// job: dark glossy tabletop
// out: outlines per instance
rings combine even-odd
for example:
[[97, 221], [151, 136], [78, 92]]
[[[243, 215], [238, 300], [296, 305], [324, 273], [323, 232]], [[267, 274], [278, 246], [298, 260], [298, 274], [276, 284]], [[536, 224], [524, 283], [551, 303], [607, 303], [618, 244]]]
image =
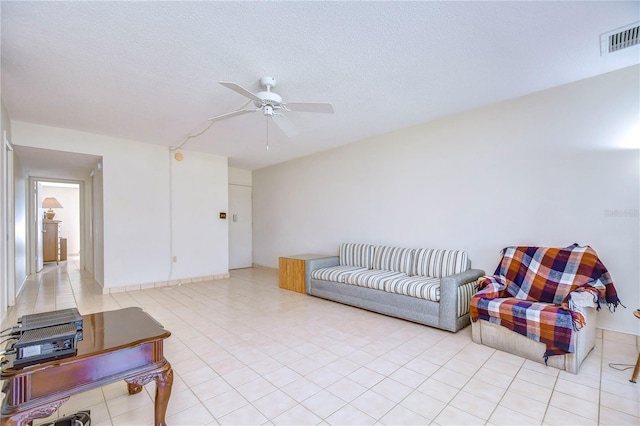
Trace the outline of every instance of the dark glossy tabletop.
[[138, 343], [166, 338], [170, 336], [170, 332], [165, 329], [154, 319], [140, 308], [132, 307], [113, 311], [100, 312], [83, 316], [83, 339], [78, 344], [78, 357], [98, 352], [109, 351], [131, 346]]
[[94, 313], [82, 316], [83, 320], [82, 340], [77, 343], [77, 355], [70, 357], [50, 361], [20, 369], [2, 368], [2, 378], [5, 379], [11, 376], [36, 369], [44, 368], [50, 365], [55, 365], [129, 347], [144, 343], [167, 338], [172, 334], [148, 314], [138, 307], [131, 307], [118, 310]]

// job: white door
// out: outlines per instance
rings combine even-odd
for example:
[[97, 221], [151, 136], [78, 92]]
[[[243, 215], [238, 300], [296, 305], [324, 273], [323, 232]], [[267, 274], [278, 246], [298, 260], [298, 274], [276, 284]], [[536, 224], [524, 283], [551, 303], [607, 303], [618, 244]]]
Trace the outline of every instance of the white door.
[[234, 185], [229, 185], [229, 214], [228, 218], [229, 228], [229, 269], [247, 268], [252, 266], [252, 195], [250, 186]]
[[44, 211], [41, 207], [42, 203], [41, 188], [41, 182], [35, 182], [35, 205], [36, 243], [35, 251], [36, 259], [36, 272], [40, 272], [43, 268], [43, 231], [44, 233], [43, 224], [43, 213]]

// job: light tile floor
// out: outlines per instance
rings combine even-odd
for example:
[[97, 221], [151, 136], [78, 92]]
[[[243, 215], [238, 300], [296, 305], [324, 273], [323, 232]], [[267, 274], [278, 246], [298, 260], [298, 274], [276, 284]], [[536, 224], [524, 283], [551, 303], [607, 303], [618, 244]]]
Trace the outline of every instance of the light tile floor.
[[[77, 306], [82, 314], [140, 305], [173, 333], [165, 344], [165, 355], [174, 368], [174, 383], [166, 420], [170, 425], [293, 425], [316, 424], [353, 425], [460, 425], [464, 424], [493, 425], [640, 424], [640, 384], [629, 383], [631, 371], [617, 371], [608, 364], [634, 364], [638, 353], [635, 336], [599, 330], [597, 346], [583, 364], [577, 376], [471, 342], [470, 327], [454, 334], [285, 290], [279, 289], [277, 271], [258, 268], [231, 271], [231, 278], [183, 285], [104, 295], [91, 278], [78, 269], [78, 259], [72, 257], [58, 266], [48, 265], [39, 275], [30, 277], [15, 306], [9, 311], [9, 325], [22, 315]], [[144, 392], [129, 397], [124, 381], [72, 397], [52, 419], [82, 409], [91, 409], [92, 425], [152, 425], [154, 384], [147, 385]], [[632, 315], [623, 309], [614, 315]]]

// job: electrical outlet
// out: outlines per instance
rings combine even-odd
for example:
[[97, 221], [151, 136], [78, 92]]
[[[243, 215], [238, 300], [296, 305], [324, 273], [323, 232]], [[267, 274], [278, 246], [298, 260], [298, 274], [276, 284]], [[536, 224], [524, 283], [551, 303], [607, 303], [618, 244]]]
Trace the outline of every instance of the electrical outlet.
[[177, 261], [177, 256], [173, 256], [173, 260], [172, 258], [173, 263], [176, 263]]

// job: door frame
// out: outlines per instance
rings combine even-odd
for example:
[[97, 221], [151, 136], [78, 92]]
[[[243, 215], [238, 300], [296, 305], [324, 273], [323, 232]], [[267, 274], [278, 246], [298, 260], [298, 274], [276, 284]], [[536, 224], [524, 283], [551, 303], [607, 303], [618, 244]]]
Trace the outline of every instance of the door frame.
[[[85, 193], [85, 182], [80, 180], [53, 178], [29, 176], [28, 181], [27, 208], [28, 212], [27, 243], [27, 252], [28, 274], [32, 274], [37, 273], [37, 265], [36, 256], [42, 257], [42, 248], [36, 243], [38, 230], [37, 221], [41, 220], [39, 213], [39, 208], [34, 201], [36, 196], [34, 187], [41, 182], [66, 183], [79, 184], [79, 209], [80, 231], [80, 269], [84, 270], [84, 263], [89, 250], [93, 250], [93, 235], [87, 228], [91, 222], [92, 218], [86, 218]], [[83, 243], [88, 240], [88, 244]]]
[[15, 227], [14, 172], [14, 158], [13, 147], [7, 136], [7, 131], [3, 130], [2, 163], [3, 168], [2, 185], [3, 195], [0, 201], [1, 209], [2, 225], [0, 228], [6, 237], [2, 239], [0, 250], [1, 256], [1, 263], [0, 267], [2, 280], [5, 284], [1, 291], [0, 302], [2, 306], [2, 312], [0, 319], [4, 319], [5, 308], [15, 305], [16, 294], [15, 271]]

